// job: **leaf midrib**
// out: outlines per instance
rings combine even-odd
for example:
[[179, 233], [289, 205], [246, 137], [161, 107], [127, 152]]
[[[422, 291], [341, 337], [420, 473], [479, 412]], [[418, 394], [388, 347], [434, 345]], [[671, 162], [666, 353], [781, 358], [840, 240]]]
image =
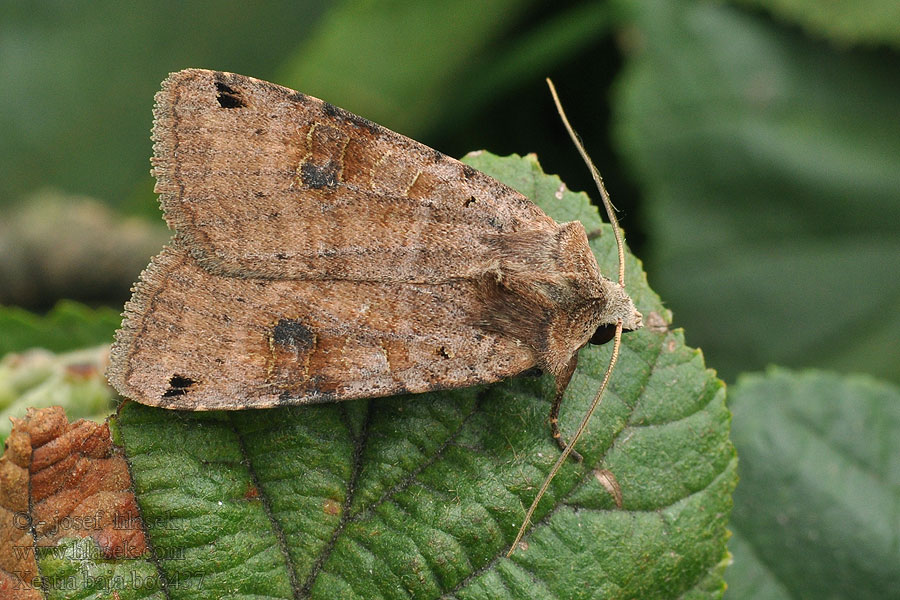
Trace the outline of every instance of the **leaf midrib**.
[[[298, 588], [295, 580], [291, 580], [292, 588], [297, 599], [310, 598], [312, 589], [336, 545], [340, 535], [351, 520], [350, 510], [358, 487], [359, 478], [363, 468], [363, 453], [369, 438], [369, 430], [372, 416], [371, 401], [367, 401], [366, 406], [366, 415], [361, 427], [360, 432], [354, 441], [351, 475], [348, 481], [347, 493], [342, 507], [341, 518], [338, 524], [333, 530], [331, 538], [319, 554], [307, 578], [302, 587]], [[353, 428], [348, 414], [346, 405], [342, 403], [340, 407], [347, 434], [352, 436]], [[289, 555], [285, 558], [291, 565], [291, 571], [294, 571]]]
[[238, 442], [240, 454], [250, 476], [252, 482], [258, 493], [265, 514], [270, 523], [273, 532], [278, 542], [279, 549], [283, 557], [288, 575], [292, 592], [295, 600], [301, 598], [298, 578], [294, 564], [291, 559], [289, 550], [281, 523], [274, 516], [269, 496], [265, 493], [251, 458], [248, 454], [244, 438], [239, 429], [235, 426], [233, 412], [230, 411], [226, 413], [230, 427]]

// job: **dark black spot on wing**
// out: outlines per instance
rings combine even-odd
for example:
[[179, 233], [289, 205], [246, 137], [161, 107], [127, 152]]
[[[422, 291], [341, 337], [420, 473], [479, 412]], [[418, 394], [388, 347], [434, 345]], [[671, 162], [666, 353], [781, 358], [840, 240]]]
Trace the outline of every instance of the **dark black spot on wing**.
[[313, 189], [330, 188], [336, 187], [337, 183], [337, 168], [331, 161], [323, 165], [317, 165], [307, 162], [302, 165], [300, 171], [300, 178], [303, 184]]
[[308, 97], [304, 94], [300, 92], [294, 92], [288, 95], [289, 100], [303, 104], [306, 104], [308, 101]]
[[289, 346], [301, 350], [308, 350], [315, 344], [315, 334], [305, 325], [300, 320], [286, 319], [282, 319], [277, 322], [272, 331], [272, 339], [274, 343], [283, 346]]
[[376, 133], [379, 129], [378, 125], [366, 119], [327, 102], [323, 102], [323, 111], [325, 115], [352, 125], [356, 127], [365, 129], [372, 133]]
[[539, 367], [535, 366], [527, 369], [519, 373], [518, 376], [523, 377], [534, 378], [538, 378], [542, 376], [544, 371]]
[[323, 102], [323, 110], [324, 114], [331, 117], [338, 118], [340, 109], [336, 106], [327, 102]]
[[241, 108], [246, 106], [246, 103], [241, 94], [238, 90], [220, 81], [215, 84], [217, 92], [217, 100], [220, 106], [227, 109]]
[[182, 396], [188, 393], [189, 389], [198, 383], [188, 377], [176, 374], [173, 374], [169, 382], [169, 385], [167, 389], [163, 394], [163, 398]]

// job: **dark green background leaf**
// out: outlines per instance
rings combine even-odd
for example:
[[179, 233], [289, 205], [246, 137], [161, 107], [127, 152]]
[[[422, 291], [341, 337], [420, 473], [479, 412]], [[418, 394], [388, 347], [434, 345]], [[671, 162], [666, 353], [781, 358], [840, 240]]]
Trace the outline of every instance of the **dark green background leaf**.
[[[297, 593], [315, 598], [589, 598], [717, 597], [721, 594], [727, 521], [736, 469], [722, 384], [704, 366], [700, 352], [683, 346], [682, 335], [661, 326], [668, 314], [646, 283], [637, 260], [628, 256], [628, 287], [652, 326], [627, 335], [611, 388], [579, 447], [587, 462], [566, 464], [540, 506], [524, 548], [509, 559], [503, 557], [538, 486], [559, 453], [545, 421], [553, 388], [552, 378], [518, 378], [493, 386], [430, 394], [270, 410], [204, 413], [173, 412], [126, 402], [111, 424], [115, 440], [124, 447], [160, 572], [174, 598], [216, 598], [255, 594], [286, 599]], [[602, 226], [596, 211], [583, 196], [566, 191], [557, 177], [544, 176], [534, 157], [499, 158], [479, 152], [467, 162], [506, 180], [534, 198], [558, 221], [580, 217], [590, 231]], [[561, 416], [563, 431], [572, 431], [598, 386], [609, 355], [608, 346], [584, 350]], [[613, 237], [607, 225], [593, 246], [604, 273], [616, 271]], [[621, 510], [588, 466], [610, 470], [621, 487], [624, 505]]]
[[900, 335], [900, 279], [895, 275], [900, 248], [900, 117], [896, 100], [900, 95], [900, 62], [874, 51], [842, 51], [729, 6], [714, 3], [656, 0], [633, 5], [632, 56], [617, 89], [618, 137], [634, 167], [645, 195], [650, 267], [655, 283], [691, 336], [726, 378], [773, 362], [861, 370], [893, 379], [900, 377], [900, 357], [895, 348]]
[[735, 534], [729, 546], [736, 560], [728, 572], [728, 599], [759, 598], [894, 598], [900, 588], [900, 551], [897, 544], [900, 519], [900, 389], [865, 376], [843, 376], [819, 371], [797, 372], [774, 368], [764, 375], [743, 376], [729, 394], [729, 404], [734, 414], [734, 443], [740, 453], [740, 484], [735, 493], [735, 506], [730, 527]]
[[[519, 86], [542, 82], [548, 71], [592, 43], [611, 27], [610, 8], [603, 2], [589, 2], [559, 7], [558, 11], [538, 20], [534, 27], [510, 28], [536, 12], [535, 0], [505, 0], [486, 3], [467, 0], [422, 0], [415, 2], [369, 3], [347, 2], [331, 12], [294, 54], [286, 59], [278, 80], [362, 115], [389, 128], [419, 139], [437, 132], [453, 131], [461, 121], [501, 94]], [[403, 57], [402, 68], [393, 60], [360, 61], [359, 57]], [[544, 92], [540, 99], [550, 100]]]
[[744, 5], [761, 7], [786, 21], [798, 23], [813, 34], [824, 36], [839, 43], [853, 43], [867, 45], [890, 44], [896, 47], [900, 46], [900, 4], [894, 0], [857, 0], [853, 2], [823, 2], [816, 0], [740, 0]]
[[[472, 148], [472, 132], [480, 132], [477, 144], [489, 145], [484, 130], [495, 129], [493, 137], [505, 145], [511, 132], [532, 140], [549, 131], [564, 139], [554, 119], [534, 119], [535, 109], [550, 108], [542, 78], [599, 43], [611, 26], [606, 3], [567, 1], [549, 7], [533, 0], [509, 0], [487, 3], [470, 0], [393, 0], [386, 2], [269, 2], [259, 6], [238, 2], [133, 2], [126, 5], [105, 0], [84, 5], [43, 8], [15, 0], [0, 7], [0, 103], [7, 107], [0, 116], [0, 207], [48, 185], [73, 193], [86, 194], [157, 220], [148, 163], [152, 97], [167, 73], [189, 67], [219, 69], [271, 80], [320, 97], [454, 155]], [[593, 60], [559, 83], [573, 90], [602, 89]], [[486, 115], [473, 126], [473, 115], [493, 106], [506, 119]], [[527, 129], [510, 112], [506, 98], [514, 98]], [[594, 111], [586, 91], [584, 103], [574, 96], [568, 104]], [[548, 146], [531, 142], [524, 145], [526, 150]], [[497, 121], [505, 122], [505, 129], [496, 130]], [[577, 164], [571, 171], [583, 178]], [[459, 138], [461, 128], [471, 135]], [[522, 150], [522, 143], [507, 147]]]

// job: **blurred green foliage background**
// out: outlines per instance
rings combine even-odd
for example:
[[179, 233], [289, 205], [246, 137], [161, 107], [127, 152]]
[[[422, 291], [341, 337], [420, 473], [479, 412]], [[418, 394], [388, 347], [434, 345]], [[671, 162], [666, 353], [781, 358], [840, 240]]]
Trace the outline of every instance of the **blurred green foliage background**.
[[[674, 310], [676, 322], [727, 380], [770, 363], [864, 371], [900, 381], [900, 280], [897, 276], [900, 220], [900, 9], [895, 1], [820, 4], [798, 0], [763, 0], [732, 3], [616, 0], [611, 2], [507, 0], [485, 3], [466, 0], [305, 2], [30, 3], [6, 0], [0, 24], [0, 302], [43, 311], [65, 297], [119, 309], [141, 267], [165, 238], [148, 171], [152, 97], [166, 73], [191, 66], [227, 70], [271, 80], [325, 99], [456, 156], [481, 147], [497, 153], [536, 152], [547, 172], [557, 172], [574, 189], [592, 189], [589, 177], [562, 131], [542, 79], [552, 75], [576, 126], [605, 177], [635, 252], [645, 259], [651, 283]], [[9, 338], [0, 350], [18, 347]]]

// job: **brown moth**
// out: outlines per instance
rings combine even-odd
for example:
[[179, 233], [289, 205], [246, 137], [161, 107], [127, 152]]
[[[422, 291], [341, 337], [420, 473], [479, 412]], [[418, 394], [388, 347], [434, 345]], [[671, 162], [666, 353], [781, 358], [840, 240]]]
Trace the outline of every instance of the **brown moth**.
[[550, 414], [553, 434], [564, 448], [555, 422], [562, 395], [575, 369], [578, 351], [590, 341], [604, 343], [617, 331], [639, 329], [642, 320], [622, 284], [602, 277], [581, 222], [556, 223], [522, 194], [448, 156], [325, 102], [280, 86], [237, 74], [191, 69], [169, 75], [155, 99], [152, 170], [166, 221], [175, 232], [171, 242], [142, 273], [111, 352], [108, 378], [122, 395], [147, 405], [192, 410], [260, 408], [422, 392], [494, 382], [536, 367], [555, 375], [557, 392]]

